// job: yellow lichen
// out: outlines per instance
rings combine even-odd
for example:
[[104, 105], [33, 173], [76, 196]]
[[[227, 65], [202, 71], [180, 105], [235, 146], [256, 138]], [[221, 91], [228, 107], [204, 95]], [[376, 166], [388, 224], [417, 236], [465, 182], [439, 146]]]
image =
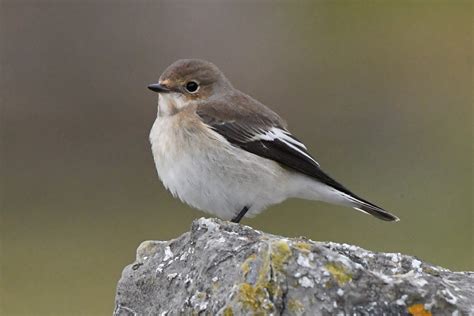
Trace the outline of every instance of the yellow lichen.
[[292, 245], [294, 245], [294, 247], [303, 252], [311, 252], [312, 248], [312, 245], [310, 243], [306, 242], [305, 242], [299, 241], [301, 242], [296, 242]]
[[265, 311], [270, 309], [273, 307], [265, 302], [267, 297], [267, 293], [264, 287], [258, 284], [254, 286], [248, 283], [241, 283], [239, 290], [239, 298], [243, 305], [248, 308], [252, 310], [256, 315], [261, 314], [265, 314]]
[[346, 271], [343, 265], [338, 263], [329, 263], [325, 265], [325, 267], [336, 280], [340, 286], [341, 286], [348, 282], [352, 280], [352, 275]]
[[232, 308], [228, 307], [224, 309], [223, 315], [226, 316], [233, 316], [234, 314]]
[[[280, 272], [283, 270], [283, 266], [291, 255], [291, 249], [286, 241], [278, 241], [267, 246], [268, 251], [260, 256], [261, 264], [254, 266], [259, 268], [255, 284], [246, 283], [242, 283], [239, 288], [239, 300], [244, 306], [252, 311], [254, 315], [267, 314], [274, 309], [272, 301], [268, 299], [269, 296], [278, 297], [282, 295], [282, 290], [274, 280], [270, 279], [270, 272], [272, 268], [274, 272]], [[252, 267], [251, 262], [257, 259], [255, 253], [247, 258], [241, 267], [245, 277], [247, 275]]]
[[295, 313], [302, 312], [304, 307], [304, 306], [299, 300], [295, 299], [289, 299], [288, 302], [288, 307], [289, 311]]
[[270, 281], [266, 283], [265, 287], [267, 291], [270, 295], [272, 297], [278, 297], [282, 295], [282, 291], [281, 287], [272, 280], [270, 280]]
[[427, 273], [434, 276], [440, 276], [440, 274], [439, 270], [433, 269], [435, 268], [428, 267], [424, 267], [423, 270], [423, 272]]
[[[242, 283], [239, 288], [239, 299], [243, 306], [251, 310], [255, 314], [268, 314], [268, 311], [272, 309], [272, 306], [269, 300], [267, 300], [268, 294], [270, 292], [269, 287], [268, 274], [270, 270], [270, 265], [269, 254], [263, 261], [258, 272], [256, 283], [254, 285], [249, 283]], [[256, 259], [256, 255], [254, 254], [247, 258], [247, 259], [241, 267], [245, 276], [250, 270], [252, 261]]]
[[432, 313], [429, 311], [425, 309], [424, 304], [415, 304], [408, 307], [408, 311], [411, 315], [416, 316], [432, 316]]
[[291, 255], [291, 250], [288, 244], [285, 240], [281, 240], [272, 244], [272, 264], [274, 268], [278, 271], [282, 271], [283, 270], [283, 266], [289, 258]]

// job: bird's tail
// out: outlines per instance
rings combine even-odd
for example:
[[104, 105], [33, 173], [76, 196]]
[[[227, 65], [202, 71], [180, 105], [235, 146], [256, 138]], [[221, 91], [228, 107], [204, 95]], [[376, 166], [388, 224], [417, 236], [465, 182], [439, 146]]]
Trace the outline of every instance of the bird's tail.
[[323, 188], [319, 184], [317, 192], [314, 199], [353, 208], [366, 214], [369, 214], [379, 219], [386, 221], [399, 221], [398, 217], [388, 212], [382, 208], [366, 200], [351, 192], [346, 188], [341, 186], [337, 189], [333, 187], [323, 185]]
[[369, 214], [379, 219], [386, 221], [399, 221], [398, 217], [390, 213], [378, 206], [374, 204], [356, 196], [345, 194], [348, 200], [349, 205], [355, 209], [364, 213]]
[[364, 213], [372, 215], [379, 219], [386, 221], [399, 221], [399, 218], [396, 216], [378, 207], [370, 205], [361, 205], [357, 207], [352, 207], [355, 209]]
[[329, 203], [353, 208], [364, 213], [369, 214], [379, 219], [386, 221], [399, 221], [399, 218], [376, 205], [368, 201], [353, 193], [327, 175], [321, 172], [321, 173], [325, 178], [325, 183], [319, 180], [315, 182], [312, 178], [304, 177], [293, 178], [296, 180], [294, 185], [297, 189], [293, 196], [299, 198], [323, 201]]

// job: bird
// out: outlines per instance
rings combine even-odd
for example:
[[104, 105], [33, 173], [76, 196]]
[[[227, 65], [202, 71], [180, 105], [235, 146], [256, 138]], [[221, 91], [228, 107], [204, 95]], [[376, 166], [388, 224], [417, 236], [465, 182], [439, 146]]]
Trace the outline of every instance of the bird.
[[149, 138], [157, 173], [165, 188], [184, 203], [222, 219], [238, 223], [245, 217], [254, 217], [269, 207], [291, 198], [297, 198], [319, 201], [352, 208], [385, 221], [399, 221], [398, 217], [353, 193], [321, 169], [320, 165], [308, 151], [307, 147], [289, 131], [287, 124], [277, 113], [255, 99], [235, 88], [219, 68], [212, 63], [201, 59], [180, 59], [168, 66], [156, 82], [147, 86], [152, 91], [158, 93], [157, 117], [151, 129]]

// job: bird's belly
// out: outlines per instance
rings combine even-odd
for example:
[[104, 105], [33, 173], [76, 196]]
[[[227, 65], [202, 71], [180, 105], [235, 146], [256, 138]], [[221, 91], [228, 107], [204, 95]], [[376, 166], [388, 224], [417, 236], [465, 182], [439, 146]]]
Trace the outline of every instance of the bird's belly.
[[249, 215], [255, 215], [268, 206], [282, 201], [288, 197], [284, 186], [288, 172], [272, 161], [254, 155], [231, 145], [219, 135], [211, 131], [195, 129], [191, 131], [181, 122], [179, 128], [173, 124], [173, 120], [169, 118], [158, 118], [152, 129], [150, 139], [157, 172], [165, 187], [175, 196], [179, 197], [183, 202], [224, 219], [231, 219], [245, 206], [250, 208]]

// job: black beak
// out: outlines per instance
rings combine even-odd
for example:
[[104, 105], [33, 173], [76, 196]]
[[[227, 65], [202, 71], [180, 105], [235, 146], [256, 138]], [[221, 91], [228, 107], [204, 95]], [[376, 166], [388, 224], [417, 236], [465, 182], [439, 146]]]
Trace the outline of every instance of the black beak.
[[148, 89], [149, 89], [155, 92], [160, 93], [169, 93], [171, 90], [168, 88], [158, 83], [156, 83], [148, 85]]

